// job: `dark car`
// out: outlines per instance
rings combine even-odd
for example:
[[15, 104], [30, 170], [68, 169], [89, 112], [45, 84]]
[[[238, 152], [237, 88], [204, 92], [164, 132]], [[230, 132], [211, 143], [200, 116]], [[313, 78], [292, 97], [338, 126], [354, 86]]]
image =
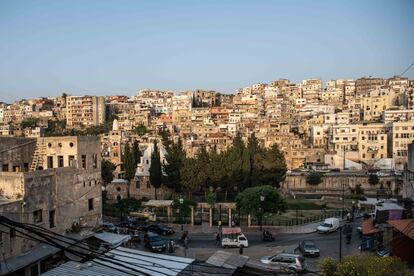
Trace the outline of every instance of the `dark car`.
[[117, 228], [114, 224], [110, 223], [103, 223], [101, 226], [103, 231], [115, 233], [117, 232]]
[[163, 235], [169, 235], [174, 234], [175, 231], [172, 228], [165, 225], [159, 224], [153, 224], [146, 227], [146, 229], [144, 230], [148, 231]]
[[308, 241], [303, 241], [299, 243], [299, 249], [304, 256], [318, 256], [320, 255], [320, 251], [318, 247], [312, 242]]
[[143, 225], [135, 221], [125, 221], [118, 224], [117, 223], [117, 227], [122, 228], [127, 228], [133, 230], [141, 230], [143, 229]]
[[167, 241], [166, 241], [163, 239], [157, 234], [151, 232], [147, 232], [144, 236], [144, 246], [154, 252], [162, 252], [166, 250], [167, 246]]

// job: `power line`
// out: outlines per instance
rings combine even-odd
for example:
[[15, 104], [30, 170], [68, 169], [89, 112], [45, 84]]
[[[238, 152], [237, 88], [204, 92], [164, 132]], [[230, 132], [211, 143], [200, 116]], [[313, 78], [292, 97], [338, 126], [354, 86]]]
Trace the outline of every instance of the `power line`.
[[[37, 231], [20, 225], [19, 227], [18, 223], [11, 221], [11, 223], [4, 222], [4, 221], [0, 221], [0, 224], [5, 226], [11, 229], [13, 229], [17, 232], [34, 239], [41, 243], [45, 243], [58, 248], [64, 251], [66, 251], [84, 259], [92, 255], [90, 254], [81, 253], [75, 250], [66, 247], [58, 243], [49, 237], [46, 237]], [[151, 274], [126, 266], [116, 261], [103, 258], [98, 256], [94, 256], [94, 259], [90, 260], [92, 261], [105, 266], [115, 269], [114, 267], [97, 262], [95, 259], [99, 260], [108, 262], [139, 273], [150, 276]], [[33, 232], [40, 237], [44, 239], [44, 240], [34, 237], [15, 228], [13, 224], [17, 224], [17, 227], [22, 228], [29, 232]], [[155, 271], [148, 268], [143, 268], [145, 269], [160, 273], [157, 271]], [[135, 265], [136, 267], [140, 267], [139, 265]], [[3, 220], [4, 220], [4, 217], [0, 217]], [[127, 273], [127, 272], [121, 270], [122, 272]], [[135, 274], [130, 274], [133, 275]]]
[[414, 64], [414, 61], [412, 64], [408, 66], [408, 68], [401, 73], [400, 76], [403, 76], [406, 72], [410, 70], [412, 66], [413, 68]]
[[[61, 245], [57, 244], [56, 242], [51, 239], [50, 235], [46, 234], [39, 234], [39, 232], [49, 232], [55, 235], [60, 235], [47, 229], [41, 228], [40, 226], [32, 225], [38, 230], [31, 229], [28, 227], [20, 226], [20, 227], [29, 231], [31, 230], [37, 235], [49, 242], [45, 242], [28, 234], [27, 234], [15, 229], [17, 231], [28, 237], [22, 237], [24, 238], [33, 240], [38, 242], [42, 242], [60, 248], [69, 252], [75, 255], [83, 258], [92, 256], [91, 254], [81, 253], [72, 249], [69, 250], [68, 248], [63, 249]], [[164, 268], [176, 272], [177, 268], [173, 268], [154, 263], [151, 265], [140, 264], [122, 261], [122, 262], [154, 272], [165, 275], [169, 275], [160, 271], [152, 269], [148, 267], [155, 267]], [[117, 262], [119, 260], [107, 259], [111, 258], [102, 252], [88, 249], [87, 250], [92, 252], [96, 254], [97, 256], [94, 256], [97, 260], [110, 262], [111, 263], [131, 269], [131, 267], [125, 266]], [[55, 237], [52, 238], [68, 244], [72, 247], [78, 247], [84, 250], [87, 249], [80, 245], [71, 243], [66, 240], [59, 239]], [[139, 260], [143, 262], [148, 262], [148, 260], [138, 258], [128, 257], [130, 258]], [[126, 257], [125, 255], [122, 255], [111, 252], [111, 255]], [[5, 224], [0, 222], [1, 224], [14, 229], [14, 227]], [[22, 224], [14, 222], [17, 225]], [[78, 242], [80, 240], [73, 239]], [[102, 264], [100, 261], [96, 263]], [[99, 256], [103, 256], [103, 258], [99, 257]], [[188, 263], [184, 263], [188, 265]]]

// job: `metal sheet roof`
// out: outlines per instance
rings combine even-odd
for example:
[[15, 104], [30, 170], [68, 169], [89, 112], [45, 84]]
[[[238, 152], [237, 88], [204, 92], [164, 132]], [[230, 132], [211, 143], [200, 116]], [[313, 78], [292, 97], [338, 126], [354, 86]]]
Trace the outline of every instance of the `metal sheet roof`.
[[[169, 275], [173, 276], [177, 275], [195, 260], [192, 259], [172, 256], [152, 253], [144, 251], [120, 247], [110, 251], [105, 256], [106, 260], [100, 260], [96, 259], [92, 262], [82, 263], [71, 261], [65, 263], [58, 267], [41, 275], [48, 276], [77, 275], [82, 276], [113, 276], [136, 275], [145, 275], [142, 273], [145, 273], [156, 276], [162, 276]], [[109, 261], [116, 261], [123, 265], [114, 264]], [[139, 270], [139, 273], [133, 270]]]

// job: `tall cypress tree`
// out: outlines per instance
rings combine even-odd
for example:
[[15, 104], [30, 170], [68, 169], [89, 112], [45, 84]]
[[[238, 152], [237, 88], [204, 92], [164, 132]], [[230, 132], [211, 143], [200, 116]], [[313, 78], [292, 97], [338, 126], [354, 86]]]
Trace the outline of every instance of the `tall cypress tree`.
[[184, 163], [186, 156], [185, 152], [183, 148], [181, 139], [176, 143], [172, 144], [166, 148], [167, 154], [165, 157], [167, 163], [163, 167], [164, 171], [166, 175], [164, 178], [163, 183], [168, 187], [175, 190], [176, 192], [180, 192], [182, 189], [181, 169]]
[[141, 156], [142, 156], [141, 152], [139, 148], [139, 144], [137, 140], [135, 140], [132, 147], [132, 156], [133, 154], [135, 169], [140, 161]]
[[124, 151], [122, 159], [123, 164], [125, 173], [125, 179], [129, 181], [135, 177], [136, 167], [134, 157], [131, 151], [131, 147], [130, 147], [129, 143], [126, 143], [124, 149]]
[[149, 171], [150, 175], [149, 177], [150, 183], [155, 189], [155, 199], [157, 199], [157, 189], [161, 187], [162, 183], [162, 169], [160, 157], [160, 152], [156, 141], [154, 141], [154, 148], [151, 157], [151, 163]]

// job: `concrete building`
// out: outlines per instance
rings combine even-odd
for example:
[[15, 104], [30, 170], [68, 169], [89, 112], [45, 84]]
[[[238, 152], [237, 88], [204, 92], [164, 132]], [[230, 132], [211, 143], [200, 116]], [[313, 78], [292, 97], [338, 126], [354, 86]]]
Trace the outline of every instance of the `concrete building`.
[[395, 162], [395, 168], [399, 170], [404, 170], [407, 163], [408, 153], [408, 145], [414, 141], [414, 121], [408, 121], [406, 122], [394, 122], [388, 127], [389, 147], [389, 157], [393, 158]]
[[387, 150], [387, 136], [385, 124], [378, 123], [374, 124], [365, 124], [359, 127], [358, 150], [359, 160], [369, 166], [372, 166], [377, 161], [381, 159], [386, 158], [388, 153]]
[[[0, 162], [3, 170], [0, 174], [0, 213], [7, 218], [17, 222], [35, 224], [59, 234], [76, 233], [81, 236], [99, 226], [102, 221], [100, 157], [100, 145], [98, 137], [68, 137], [30, 138], [0, 138]], [[1, 234], [1, 250], [8, 265], [8, 272], [14, 272], [18, 275], [38, 275], [50, 265], [50, 257], [60, 251], [55, 248], [42, 246], [36, 242], [19, 237], [15, 232], [4, 226], [0, 226]], [[40, 145], [47, 145], [40, 151]], [[44, 162], [40, 162], [41, 154]], [[53, 157], [53, 163], [48, 157]], [[70, 156], [74, 157], [70, 163]], [[97, 156], [96, 163], [93, 156]]]
[[355, 83], [356, 95], [360, 95], [368, 93], [370, 90], [374, 89], [378, 86], [384, 85], [385, 81], [383, 78], [366, 77], [362, 77], [364, 78], [357, 79]]
[[66, 99], [66, 120], [68, 128], [74, 128], [78, 129], [96, 126], [105, 122], [106, 111], [105, 110], [105, 98], [101, 96], [68, 96]]

